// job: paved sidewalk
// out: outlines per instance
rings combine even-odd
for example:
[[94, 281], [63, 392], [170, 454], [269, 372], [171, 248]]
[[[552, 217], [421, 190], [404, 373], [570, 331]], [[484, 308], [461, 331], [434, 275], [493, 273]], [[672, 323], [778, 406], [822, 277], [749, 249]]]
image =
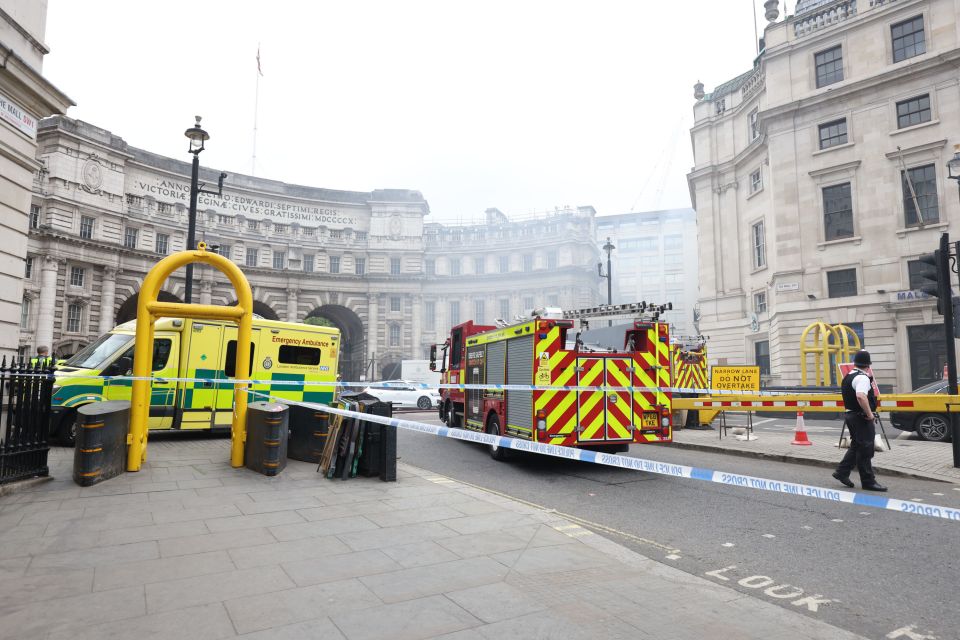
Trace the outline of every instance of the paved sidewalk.
[[[837, 447], [839, 434], [807, 433], [813, 444], [809, 446], [790, 445], [795, 435], [792, 429], [785, 429], [781, 432], [755, 431], [758, 440], [746, 441], [736, 439], [731, 426], [721, 440], [718, 436], [718, 428], [715, 423], [713, 431], [683, 429], [674, 431], [674, 447], [768, 458], [818, 465], [828, 467], [835, 467], [845, 452]], [[883, 473], [960, 483], [960, 469], [954, 468], [951, 444], [894, 438], [890, 438], [891, 450], [876, 453], [873, 459], [874, 468]]]
[[81, 489], [70, 481], [71, 450], [55, 449], [50, 455], [55, 480], [0, 499], [0, 638], [64, 640], [139, 638], [360, 639], [447, 638], [461, 640], [545, 638], [699, 639], [703, 638], [841, 640], [859, 637], [830, 625], [648, 559], [552, 514], [401, 464], [396, 484], [367, 478], [333, 482], [317, 476], [314, 465], [292, 462], [277, 479], [229, 468], [227, 440], [151, 442], [144, 470]]

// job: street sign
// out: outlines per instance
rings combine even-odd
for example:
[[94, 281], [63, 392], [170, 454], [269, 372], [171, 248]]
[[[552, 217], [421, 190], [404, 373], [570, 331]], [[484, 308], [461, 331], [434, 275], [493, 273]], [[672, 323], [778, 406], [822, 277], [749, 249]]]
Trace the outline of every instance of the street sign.
[[712, 366], [711, 371], [711, 388], [717, 390], [742, 391], [760, 391], [760, 366]]

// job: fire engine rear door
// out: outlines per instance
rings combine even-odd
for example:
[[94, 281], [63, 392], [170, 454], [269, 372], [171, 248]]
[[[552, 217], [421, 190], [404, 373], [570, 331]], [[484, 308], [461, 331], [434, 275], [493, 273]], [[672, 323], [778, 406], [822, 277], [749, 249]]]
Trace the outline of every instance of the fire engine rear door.
[[[606, 417], [606, 439], [612, 441], [633, 439], [633, 412], [631, 394], [629, 390], [616, 391], [608, 389], [605, 393]], [[605, 358], [606, 386], [627, 388], [632, 386], [632, 361], [625, 358]]]
[[[577, 392], [578, 411], [577, 422], [578, 442], [602, 442], [606, 439], [605, 418], [606, 403], [603, 391], [581, 390]], [[577, 387], [600, 387], [604, 385], [605, 379], [605, 363], [603, 358], [593, 357], [582, 357], [577, 359]]]

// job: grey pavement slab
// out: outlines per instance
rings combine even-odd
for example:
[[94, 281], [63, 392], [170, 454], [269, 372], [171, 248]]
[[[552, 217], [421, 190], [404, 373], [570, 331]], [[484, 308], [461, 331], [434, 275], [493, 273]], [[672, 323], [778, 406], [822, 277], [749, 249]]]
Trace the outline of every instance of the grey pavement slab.
[[[152, 444], [143, 475], [129, 474], [90, 488], [72, 487], [66, 450], [54, 449], [50, 457], [56, 480], [0, 498], [0, 576], [0, 638], [94, 639], [157, 638], [212, 640], [239, 636], [255, 640], [448, 638], [454, 640], [521, 638], [687, 638], [722, 637], [750, 639], [849, 640], [857, 637], [814, 619], [642, 557], [602, 536], [590, 535], [553, 513], [401, 464], [396, 485], [372, 479], [331, 482], [315, 474], [315, 466], [291, 461], [281, 477], [269, 478], [229, 467], [227, 440], [190, 440], [181, 449], [174, 440]], [[653, 600], [670, 606], [649, 607]]]

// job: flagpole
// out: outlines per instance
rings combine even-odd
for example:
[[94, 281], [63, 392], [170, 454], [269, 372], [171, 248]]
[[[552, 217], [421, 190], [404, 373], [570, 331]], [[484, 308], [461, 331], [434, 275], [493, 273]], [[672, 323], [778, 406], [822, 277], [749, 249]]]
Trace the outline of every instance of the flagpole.
[[256, 84], [255, 95], [254, 121], [253, 126], [253, 144], [251, 164], [251, 175], [255, 177], [256, 171], [256, 150], [257, 132], [258, 110], [259, 86], [259, 77], [261, 76], [260, 63], [260, 46], [258, 42], [257, 57]]

